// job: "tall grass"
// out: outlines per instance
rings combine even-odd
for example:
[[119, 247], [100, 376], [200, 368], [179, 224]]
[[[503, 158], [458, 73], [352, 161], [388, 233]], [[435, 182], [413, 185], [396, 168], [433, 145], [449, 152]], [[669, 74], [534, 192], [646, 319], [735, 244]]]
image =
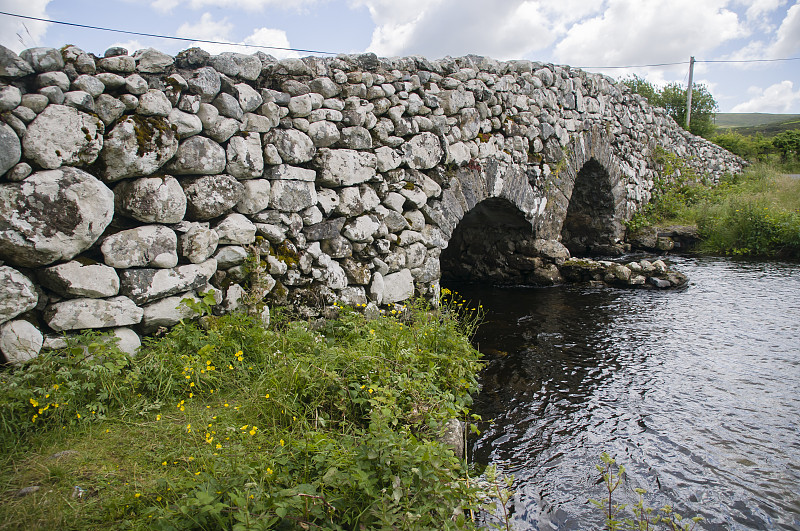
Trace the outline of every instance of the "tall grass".
[[629, 227], [633, 231], [643, 226], [686, 225], [697, 225], [701, 239], [700, 251], [712, 254], [784, 258], [800, 258], [800, 179], [790, 177], [777, 171], [774, 166], [758, 163], [749, 167], [743, 174], [722, 179], [720, 183], [714, 186], [695, 178], [678, 179], [665, 184], [646, 207], [632, 219]]
[[[75, 339], [65, 350], [46, 352], [24, 366], [0, 374], [0, 529], [235, 529], [428, 529], [473, 528], [469, 515], [480, 510], [486, 495], [470, 477], [464, 461], [439, 440], [451, 418], [466, 419], [472, 393], [476, 391], [479, 354], [469, 343], [477, 311], [451, 302], [435, 310], [422, 305], [396, 308], [373, 320], [350, 308], [339, 308], [339, 319], [315, 323], [274, 318], [271, 327], [248, 315], [206, 316], [202, 325], [182, 322], [162, 338], [149, 340], [135, 359], [126, 356], [94, 333]], [[21, 488], [39, 486], [34, 494], [18, 496]]]

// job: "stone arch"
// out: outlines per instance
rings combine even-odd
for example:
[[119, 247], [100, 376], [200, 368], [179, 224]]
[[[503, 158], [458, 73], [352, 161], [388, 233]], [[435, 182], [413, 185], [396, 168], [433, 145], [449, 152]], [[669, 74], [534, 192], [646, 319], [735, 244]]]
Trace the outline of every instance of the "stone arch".
[[446, 220], [443, 230], [447, 243], [440, 256], [441, 279], [445, 282], [488, 280], [496, 284], [519, 284], [531, 282], [531, 275], [540, 263], [533, 258], [538, 255], [534, 244], [536, 233], [533, 221], [544, 206], [544, 200], [536, 195], [529, 183], [525, 166], [491, 160], [478, 167], [457, 169], [447, 183], [440, 206]]
[[574, 256], [619, 254], [625, 229], [624, 221], [629, 218], [626, 197], [626, 176], [622, 169], [623, 165], [617, 156], [605, 130], [597, 127], [573, 136], [570, 143], [564, 148], [549, 142], [545, 156], [555, 168], [550, 177], [550, 185], [555, 191], [550, 194], [551, 223], [546, 238], [559, 239]]
[[482, 201], [465, 214], [452, 233], [447, 246], [440, 255], [440, 262], [442, 281], [469, 281], [488, 280], [495, 284], [524, 283], [526, 274], [536, 268], [530, 258], [519, 253], [522, 247], [532, 248], [533, 232], [532, 226], [519, 209], [505, 198], [492, 197]]
[[615, 245], [621, 237], [620, 224], [618, 223], [615, 200], [612, 190], [613, 186], [607, 170], [593, 157], [585, 163], [576, 176], [561, 232], [562, 242], [573, 256], [582, 256], [615, 254]]

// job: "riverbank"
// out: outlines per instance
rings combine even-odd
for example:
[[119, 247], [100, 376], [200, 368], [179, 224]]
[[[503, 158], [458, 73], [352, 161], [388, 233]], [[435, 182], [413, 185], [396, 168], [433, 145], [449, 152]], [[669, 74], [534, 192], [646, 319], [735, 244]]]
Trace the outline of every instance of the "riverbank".
[[480, 354], [468, 343], [480, 313], [450, 295], [439, 309], [397, 306], [387, 313], [334, 307], [330, 319], [312, 323], [273, 316], [270, 326], [248, 315], [205, 316], [198, 322], [183, 322], [158, 339], [147, 340], [135, 358], [128, 357], [97, 334], [82, 335], [60, 351], [46, 351], [26, 365], [0, 373], [0, 529], [175, 529], [392, 528], [395, 524], [412, 529], [471, 528], [470, 511], [478, 512], [482, 493], [470, 479], [464, 460], [441, 440], [453, 418], [465, 419], [477, 386]]
[[705, 254], [788, 259], [800, 259], [800, 180], [781, 172], [774, 166], [754, 164], [740, 175], [722, 179], [718, 185], [707, 184], [689, 172], [679, 172], [679, 177], [657, 188], [651, 203], [634, 216], [629, 225], [628, 241], [636, 248], [661, 251], [688, 250]]

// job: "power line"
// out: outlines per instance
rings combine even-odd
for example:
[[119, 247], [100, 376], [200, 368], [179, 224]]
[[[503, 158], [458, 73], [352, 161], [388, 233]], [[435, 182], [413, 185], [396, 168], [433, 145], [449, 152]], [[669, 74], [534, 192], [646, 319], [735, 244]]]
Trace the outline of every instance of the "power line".
[[[0, 11], [0, 15], [80, 28], [139, 36], [157, 38], [187, 42], [196, 42], [201, 43], [252, 48], [276, 50], [328, 55], [335, 55], [339, 53], [335, 52], [284, 47], [238, 43], [171, 36], [102, 27], [36, 17]], [[589, 69], [619, 69], [642, 68], [684, 65], [689, 65], [689, 61], [674, 62], [634, 65], [596, 66], [578, 66], [574, 68]], [[734, 60], [696, 60], [695, 63], [749, 63], [791, 61], [800, 60], [799, 56], [789, 58]]]
[[[625, 69], [636, 68], [659, 67], [665, 66], [688, 65], [691, 61], [680, 61], [678, 62], [674, 62], [651, 64], [612, 66], [579, 66], [575, 68], [588, 69]], [[800, 57], [794, 57], [790, 58], [761, 59], [723, 60], [695, 60], [694, 63], [755, 63], [768, 62], [791, 61], [800, 60]]]
[[800, 60], [800, 57], [793, 57], [791, 58], [762, 59], [738, 60], [700, 60], [695, 62], [702, 63], [748, 63], [767, 62], [790, 61]]
[[[678, 62], [675, 62], [652, 64], [635, 65], [617, 66], [578, 66], [574, 68], [587, 69], [616, 69], [637, 68], [656, 67], [667, 66], [684, 65], [689, 64], [689, 61], [682, 61]], [[701, 61], [695, 61], [698, 62], [703, 62]]]
[[196, 42], [210, 44], [238, 46], [253, 48], [288, 51], [316, 54], [333, 55], [337, 55], [337, 53], [324, 51], [272, 46], [248, 44], [242, 44], [218, 41], [178, 37], [116, 29], [74, 23], [49, 19], [40, 18], [0, 11], [0, 15], [4, 15], [8, 16], [37, 21], [87, 29], [140, 36], [167, 39], [186, 42]]

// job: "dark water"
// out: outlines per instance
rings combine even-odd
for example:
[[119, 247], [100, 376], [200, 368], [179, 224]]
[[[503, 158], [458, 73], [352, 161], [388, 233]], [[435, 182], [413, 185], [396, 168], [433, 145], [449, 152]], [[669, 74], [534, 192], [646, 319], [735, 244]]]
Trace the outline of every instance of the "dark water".
[[596, 468], [601, 452], [608, 452], [628, 469], [628, 484], [618, 502], [633, 500], [632, 487], [646, 488], [650, 506], [673, 505], [680, 514], [706, 517], [701, 529], [800, 529], [800, 264], [745, 262], [720, 259], [676, 259], [673, 264], [691, 278], [690, 286], [678, 291], [652, 291], [586, 287], [520, 288], [454, 287], [469, 298], [478, 299], [491, 312], [475, 339], [490, 362], [482, 376], [483, 390], [476, 403], [477, 412], [494, 423], [486, 426], [473, 448], [475, 461], [494, 464], [516, 478], [512, 517], [516, 529], [600, 529], [603, 519], [587, 500], [604, 496]]

